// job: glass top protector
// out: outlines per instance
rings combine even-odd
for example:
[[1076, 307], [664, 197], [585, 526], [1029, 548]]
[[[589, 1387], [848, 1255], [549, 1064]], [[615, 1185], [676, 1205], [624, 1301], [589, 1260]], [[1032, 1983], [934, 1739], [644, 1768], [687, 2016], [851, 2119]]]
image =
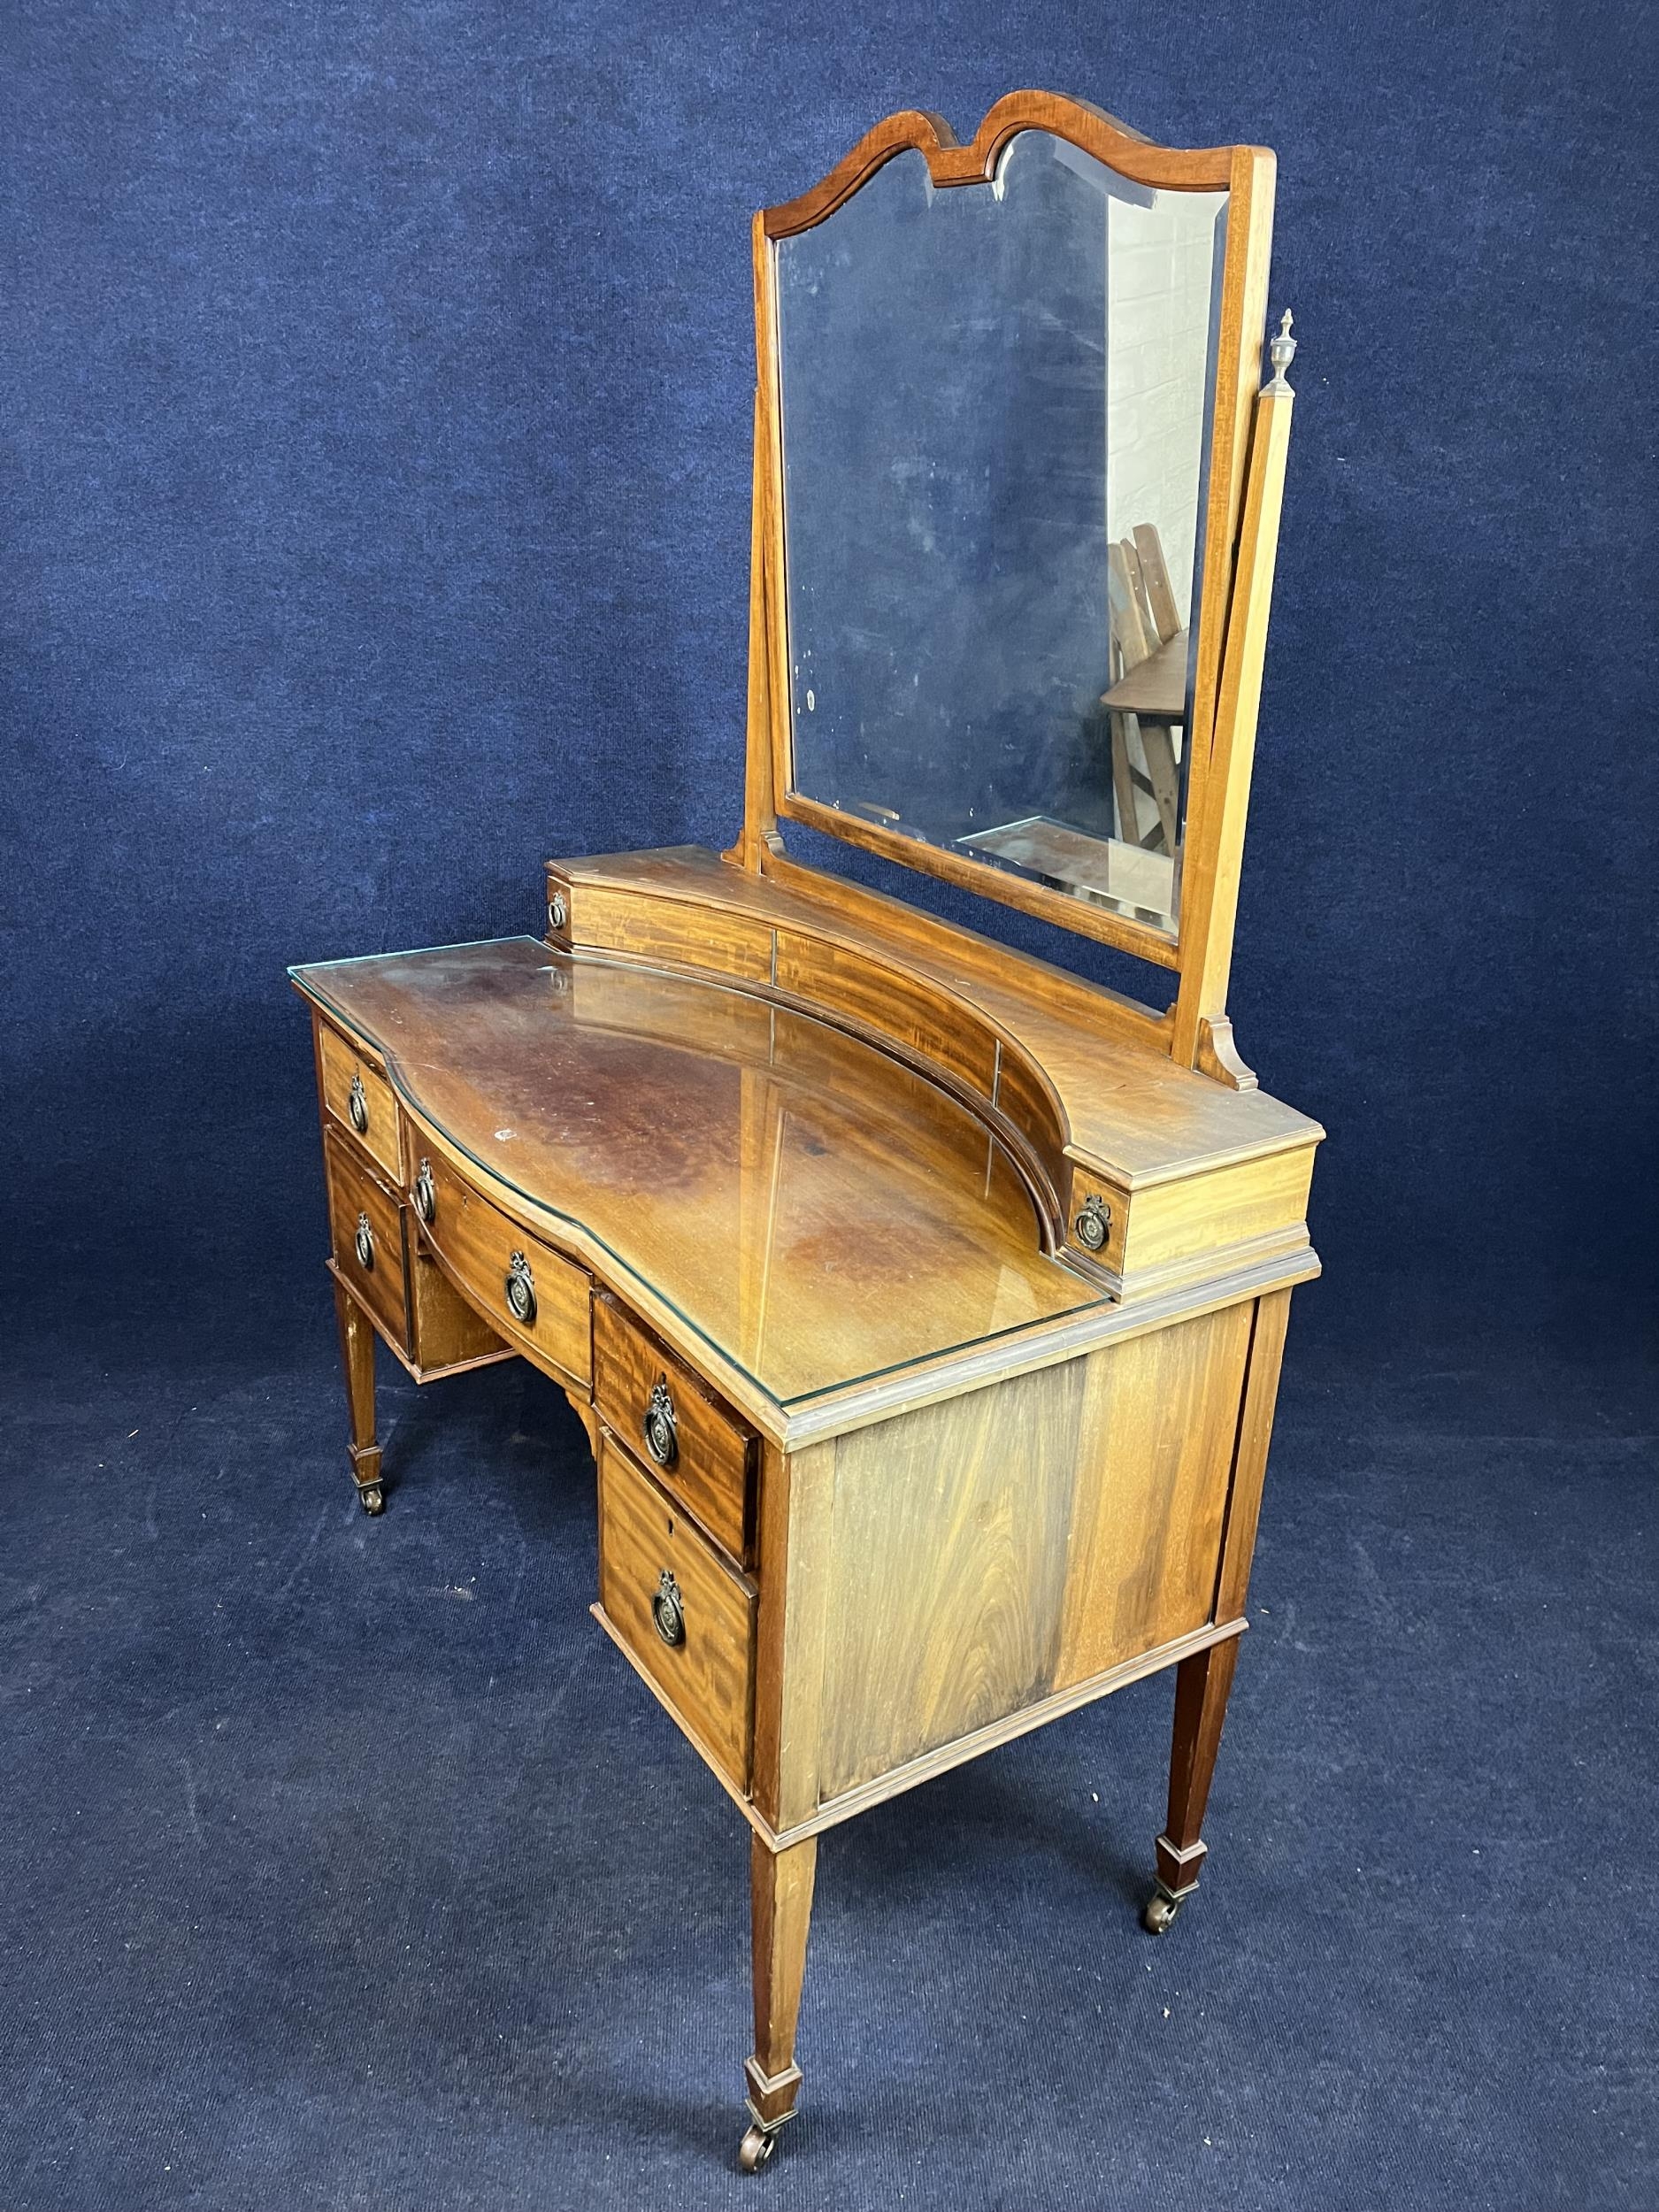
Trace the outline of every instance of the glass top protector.
[[291, 971], [305, 993], [381, 1056], [406, 1102], [466, 1158], [557, 1225], [577, 1224], [625, 1271], [667, 1302], [692, 1330], [785, 1407], [946, 1352], [1102, 1304], [1101, 1294], [1042, 1251], [1032, 1194], [996, 1135], [959, 1101], [869, 1043], [725, 984], [550, 950], [534, 940], [517, 939], [355, 959]]

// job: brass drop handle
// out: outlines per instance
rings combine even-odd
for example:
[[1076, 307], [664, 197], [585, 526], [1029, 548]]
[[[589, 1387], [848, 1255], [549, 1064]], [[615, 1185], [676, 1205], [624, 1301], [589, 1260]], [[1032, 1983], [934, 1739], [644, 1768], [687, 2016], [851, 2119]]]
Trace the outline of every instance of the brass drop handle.
[[565, 930], [568, 918], [568, 912], [566, 902], [562, 893], [555, 892], [549, 899], [547, 911], [549, 928], [557, 933]]
[[684, 1603], [677, 1580], [670, 1571], [664, 1570], [660, 1577], [658, 1586], [651, 1601], [652, 1617], [658, 1635], [665, 1644], [676, 1647], [684, 1645], [686, 1639]]
[[525, 1327], [533, 1326], [536, 1313], [536, 1299], [532, 1269], [522, 1252], [515, 1250], [511, 1255], [504, 1285], [506, 1302], [514, 1317]]
[[1098, 1252], [1103, 1248], [1109, 1239], [1110, 1225], [1110, 1210], [1103, 1198], [1096, 1193], [1087, 1197], [1073, 1222], [1073, 1233], [1079, 1243], [1090, 1252]]
[[374, 1263], [374, 1241], [373, 1229], [366, 1211], [359, 1211], [354, 1240], [354, 1247], [357, 1259], [365, 1271], [372, 1271]]
[[417, 1212], [422, 1221], [430, 1226], [435, 1217], [435, 1190], [428, 1159], [422, 1157], [413, 1187], [413, 1200]]
[[671, 1393], [665, 1378], [659, 1378], [654, 1387], [641, 1423], [648, 1452], [657, 1464], [664, 1468], [673, 1467], [678, 1458], [677, 1421]]
[[361, 1135], [366, 1133], [369, 1118], [365, 1088], [360, 1073], [354, 1073], [351, 1082], [348, 1104], [349, 1118], [354, 1129]]

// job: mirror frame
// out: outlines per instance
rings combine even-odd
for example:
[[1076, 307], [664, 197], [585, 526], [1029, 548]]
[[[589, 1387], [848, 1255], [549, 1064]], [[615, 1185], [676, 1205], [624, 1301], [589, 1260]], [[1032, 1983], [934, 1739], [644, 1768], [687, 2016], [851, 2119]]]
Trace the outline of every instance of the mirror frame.
[[[965, 146], [937, 114], [907, 109], [879, 122], [811, 190], [754, 217], [753, 241], [757, 373], [751, 595], [749, 756], [744, 835], [738, 856], [759, 872], [783, 852], [776, 825], [780, 816], [1176, 972], [1185, 969], [1194, 946], [1207, 941], [1213, 870], [1194, 865], [1196, 833], [1225, 810], [1210, 790], [1224, 650], [1235, 585], [1255, 400], [1260, 386], [1276, 165], [1271, 151], [1248, 144], [1188, 151], [1161, 147], [1088, 104], [1040, 91], [1017, 91], [998, 101]], [[1162, 190], [1229, 193], [1228, 229], [1222, 277], [1194, 698], [1182, 849], [1181, 901], [1175, 931], [1166, 931], [955, 851], [924, 844], [805, 796], [794, 790], [784, 534], [783, 456], [775, 245], [824, 221], [895, 155], [919, 151], [937, 188], [987, 186], [1010, 141], [1031, 129], [1060, 137], [1135, 183]]]

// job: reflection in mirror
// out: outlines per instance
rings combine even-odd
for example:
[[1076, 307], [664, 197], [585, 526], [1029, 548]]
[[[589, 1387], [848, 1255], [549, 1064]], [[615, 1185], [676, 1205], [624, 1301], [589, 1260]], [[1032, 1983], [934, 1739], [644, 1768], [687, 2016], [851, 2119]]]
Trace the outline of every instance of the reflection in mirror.
[[1051, 134], [1025, 131], [1010, 142], [994, 184], [934, 188], [920, 153], [895, 157], [826, 219], [776, 247], [794, 792], [868, 824], [1013, 872], [1173, 933], [1176, 919], [1210, 418], [1227, 196], [1141, 188]]

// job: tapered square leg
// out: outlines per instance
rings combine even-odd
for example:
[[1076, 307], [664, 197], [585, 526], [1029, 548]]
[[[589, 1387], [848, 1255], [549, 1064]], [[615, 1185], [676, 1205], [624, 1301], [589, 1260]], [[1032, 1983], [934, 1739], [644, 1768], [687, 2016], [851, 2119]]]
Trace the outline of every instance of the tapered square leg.
[[1156, 1840], [1157, 1886], [1143, 1914], [1144, 1925], [1154, 1933], [1166, 1931], [1184, 1899], [1195, 1888], [1207, 1847], [1200, 1836], [1237, 1658], [1238, 1637], [1233, 1636], [1183, 1661], [1178, 1669], [1166, 1831]]
[[334, 1286], [350, 1427], [349, 1458], [359, 1500], [365, 1511], [377, 1515], [383, 1508], [384, 1494], [380, 1471], [381, 1449], [376, 1440], [374, 1346], [373, 1329], [360, 1308], [336, 1280]]
[[815, 1878], [817, 1839], [812, 1837], [774, 1854], [757, 1833], [751, 1843], [752, 1957], [756, 2051], [747, 2062], [748, 2108], [752, 2122], [740, 2150], [740, 2163], [751, 2172], [770, 2156], [777, 2131], [795, 2113], [802, 2076], [794, 2057]]

